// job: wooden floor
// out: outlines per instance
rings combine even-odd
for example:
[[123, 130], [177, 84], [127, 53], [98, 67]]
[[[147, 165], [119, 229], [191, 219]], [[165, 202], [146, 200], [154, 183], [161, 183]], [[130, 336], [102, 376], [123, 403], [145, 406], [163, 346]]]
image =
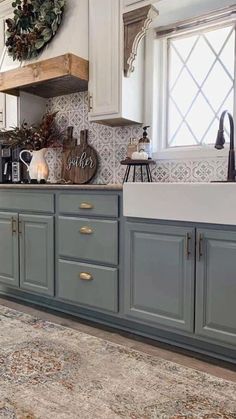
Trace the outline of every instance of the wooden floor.
[[141, 338], [135, 335], [123, 332], [118, 332], [110, 328], [98, 326], [91, 322], [84, 321], [80, 321], [71, 316], [59, 314], [50, 310], [40, 309], [38, 307], [26, 305], [9, 300], [0, 298], [0, 305], [2, 305], [40, 318], [49, 321], [72, 328], [81, 332], [89, 334], [119, 344], [127, 346], [135, 350], [139, 351], [182, 365], [186, 367], [193, 368], [200, 371], [205, 372], [217, 377], [236, 382], [236, 366], [223, 362], [204, 357], [192, 352], [175, 348], [169, 345], [161, 344], [149, 339]]

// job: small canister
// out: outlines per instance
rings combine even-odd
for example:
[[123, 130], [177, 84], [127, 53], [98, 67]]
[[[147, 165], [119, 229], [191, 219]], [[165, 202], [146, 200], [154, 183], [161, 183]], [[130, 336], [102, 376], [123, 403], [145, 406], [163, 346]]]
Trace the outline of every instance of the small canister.
[[137, 139], [130, 139], [130, 143], [128, 144], [127, 151], [127, 158], [132, 158], [132, 154], [137, 151], [138, 151], [138, 143]]

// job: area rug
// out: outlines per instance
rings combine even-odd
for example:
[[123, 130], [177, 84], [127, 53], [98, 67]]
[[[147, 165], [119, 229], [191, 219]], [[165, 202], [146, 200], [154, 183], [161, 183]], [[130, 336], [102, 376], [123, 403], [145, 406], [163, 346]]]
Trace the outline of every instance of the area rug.
[[112, 419], [120, 418], [141, 419], [217, 418], [236, 419], [236, 384], [152, 356], [58, 325], [0, 306], [0, 418], [23, 419]]

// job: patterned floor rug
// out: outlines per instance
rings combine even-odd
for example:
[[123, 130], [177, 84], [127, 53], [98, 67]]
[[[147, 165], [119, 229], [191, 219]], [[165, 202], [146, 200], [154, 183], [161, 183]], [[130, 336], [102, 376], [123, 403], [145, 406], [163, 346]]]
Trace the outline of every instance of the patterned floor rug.
[[23, 419], [112, 419], [120, 418], [139, 419], [157, 419], [201, 418], [210, 419], [221, 418], [236, 419], [236, 384], [216, 378], [140, 352], [57, 325], [37, 319], [28, 315], [0, 306], [0, 418]]

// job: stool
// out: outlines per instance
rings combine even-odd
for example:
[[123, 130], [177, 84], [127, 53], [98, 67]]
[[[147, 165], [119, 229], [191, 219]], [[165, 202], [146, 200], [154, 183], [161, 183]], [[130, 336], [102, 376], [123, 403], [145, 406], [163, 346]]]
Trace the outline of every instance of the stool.
[[124, 178], [123, 183], [128, 182], [129, 177], [130, 173], [131, 167], [133, 167], [133, 182], [136, 182], [136, 169], [139, 165], [140, 169], [141, 177], [141, 182], [144, 182], [144, 171], [146, 171], [147, 182], [152, 182], [152, 177], [150, 167], [151, 164], [155, 164], [155, 161], [151, 159], [145, 160], [137, 160], [128, 159], [121, 161], [121, 165], [125, 165], [127, 166]]

